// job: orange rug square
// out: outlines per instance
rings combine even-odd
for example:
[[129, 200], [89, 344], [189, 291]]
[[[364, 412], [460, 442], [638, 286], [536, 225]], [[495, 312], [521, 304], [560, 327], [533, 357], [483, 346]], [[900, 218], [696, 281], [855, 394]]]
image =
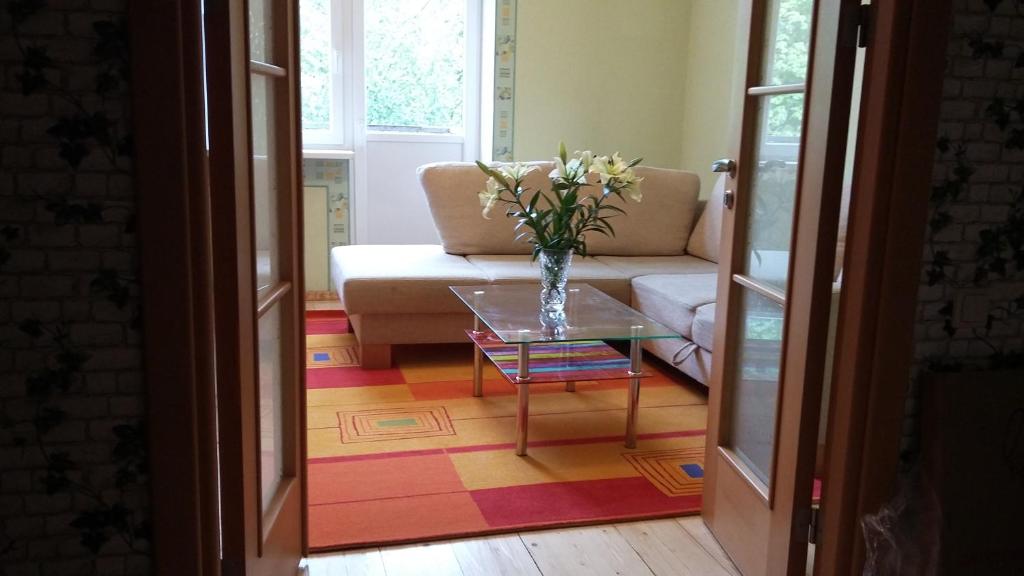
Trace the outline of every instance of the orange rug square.
[[312, 463], [308, 465], [308, 499], [311, 506], [357, 501], [364, 501], [463, 491], [464, 486], [449, 456], [442, 454], [404, 457], [359, 459], [348, 461]]

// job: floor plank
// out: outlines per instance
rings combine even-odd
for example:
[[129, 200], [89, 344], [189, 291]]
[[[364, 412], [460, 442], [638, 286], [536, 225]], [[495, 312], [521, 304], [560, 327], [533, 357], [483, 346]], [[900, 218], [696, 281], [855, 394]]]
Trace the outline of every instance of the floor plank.
[[427, 573], [433, 576], [464, 576], [451, 544], [447, 542], [434, 543], [406, 546], [382, 548], [381, 552], [386, 576], [422, 576]]
[[738, 571], [698, 516], [683, 518], [622, 523], [611, 525], [559, 529], [458, 540], [420, 545], [390, 547], [312, 556], [308, 561], [310, 576], [404, 576], [428, 574], [432, 576], [604, 576], [684, 575], [739, 576]]
[[706, 552], [718, 561], [720, 565], [726, 569], [728, 573], [734, 576], [741, 576], [739, 571], [732, 562], [711, 533], [700, 516], [690, 516], [675, 519], [691, 537], [703, 547]]
[[674, 519], [658, 520], [617, 524], [616, 528], [656, 576], [729, 576], [729, 574], [716, 558], [712, 556]]
[[309, 576], [386, 576], [381, 551], [375, 548], [366, 550], [314, 556], [309, 559]]
[[653, 574], [648, 567], [613, 525], [525, 533], [521, 535], [523, 540], [542, 573], [546, 575], [631, 576], [640, 576]]
[[450, 542], [464, 576], [542, 576], [533, 559], [518, 534], [505, 535], [461, 540]]

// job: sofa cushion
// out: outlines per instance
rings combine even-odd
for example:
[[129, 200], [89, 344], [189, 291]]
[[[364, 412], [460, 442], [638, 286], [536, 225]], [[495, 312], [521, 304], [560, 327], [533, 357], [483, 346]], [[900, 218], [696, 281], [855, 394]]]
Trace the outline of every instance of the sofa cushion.
[[[640, 203], [613, 198], [609, 201], [626, 211], [626, 215], [615, 215], [611, 222], [616, 234], [612, 237], [597, 233], [587, 233], [589, 255], [684, 255], [693, 224], [699, 190], [699, 177], [689, 172], [640, 166], [636, 168], [637, 175], [644, 178], [641, 188], [644, 195]], [[516, 220], [505, 216], [503, 207], [496, 207], [488, 220], [482, 217], [478, 193], [484, 189], [487, 178], [474, 163], [432, 163], [419, 168], [418, 173], [437, 230], [445, 251], [451, 254], [529, 254], [532, 248], [527, 242], [514, 242]], [[539, 168], [525, 178], [524, 189], [550, 191], [548, 175], [554, 166], [552, 162], [529, 162]], [[601, 194], [596, 175], [590, 174], [587, 179], [593, 186], [584, 189], [584, 193]]]
[[714, 186], [689, 239], [686, 250], [690, 254], [714, 262], [719, 262], [719, 245], [720, 241], [724, 190], [727, 177], [722, 173], [716, 181]]
[[335, 247], [331, 252], [331, 274], [348, 314], [417, 313], [466, 312], [466, 307], [449, 289], [449, 285], [470, 285], [487, 283], [487, 277], [463, 257], [445, 253], [439, 245], [355, 245]]
[[652, 275], [637, 277], [632, 280], [631, 297], [631, 304], [633, 308], [676, 331], [686, 338], [692, 338], [692, 323], [697, 308], [715, 301], [717, 286], [717, 274], [670, 274], [668, 275]]
[[[609, 201], [621, 207], [627, 214], [614, 216], [610, 221], [616, 233], [614, 237], [592, 232], [587, 235], [588, 254], [593, 255], [634, 256], [658, 256], [683, 255], [694, 224], [700, 185], [699, 177], [694, 172], [639, 166], [635, 170], [637, 175], [644, 178], [641, 187], [643, 197], [641, 202], [623, 201], [616, 198]], [[593, 193], [600, 193], [600, 186], [592, 186], [589, 190]]]
[[632, 278], [639, 276], [658, 274], [679, 274], [716, 273], [718, 265], [712, 262], [691, 256], [637, 256], [633, 257], [615, 256], [597, 256], [596, 260], [617, 270]]
[[[466, 259], [483, 272], [488, 281], [496, 283], [537, 283], [539, 293], [540, 272], [538, 263], [531, 261], [531, 256], [505, 255], [468, 255]], [[586, 283], [629, 305], [629, 289], [630, 277], [592, 258], [581, 258], [577, 256], [573, 260], [569, 275], [569, 282]]]
[[[452, 254], [531, 254], [532, 246], [525, 242], [514, 242], [516, 220], [504, 216], [504, 207], [498, 206], [492, 211], [489, 219], [483, 218], [478, 193], [484, 190], [487, 177], [473, 162], [446, 162], [423, 165], [417, 171], [436, 228], [445, 252]], [[554, 168], [552, 162], [535, 162], [539, 169], [529, 174], [524, 182], [525, 188], [549, 187], [548, 173]]]
[[711, 351], [713, 350], [715, 312], [716, 308], [715, 303], [710, 303], [697, 308], [692, 325], [692, 339], [697, 345], [706, 350]]

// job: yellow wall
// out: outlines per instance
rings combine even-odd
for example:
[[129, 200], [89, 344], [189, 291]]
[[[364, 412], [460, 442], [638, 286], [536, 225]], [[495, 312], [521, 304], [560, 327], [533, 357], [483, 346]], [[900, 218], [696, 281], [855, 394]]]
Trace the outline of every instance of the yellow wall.
[[514, 156], [516, 160], [548, 159], [556, 153], [559, 141], [563, 139], [570, 150], [587, 148], [606, 155], [619, 150], [626, 159], [643, 156], [645, 165], [680, 168], [680, 151], [683, 147], [684, 53], [687, 42], [686, 25], [689, 0], [518, 0], [514, 136]]
[[701, 197], [707, 197], [717, 176], [708, 169], [713, 160], [734, 155], [733, 142], [740, 117], [742, 73], [735, 64], [737, 55], [737, 0], [688, 0], [691, 7], [688, 41], [685, 49], [686, 61], [686, 86], [682, 102], [683, 118], [683, 136], [681, 150], [681, 166], [697, 173], [701, 176]]
[[713, 182], [709, 167], [712, 160], [729, 155], [740, 98], [735, 64], [737, 0], [518, 0], [514, 141], [514, 157], [518, 160], [546, 159], [554, 155], [559, 141], [564, 139], [570, 151], [586, 147], [601, 153], [620, 151], [628, 158], [643, 156], [645, 165], [687, 169], [698, 173], [702, 179], [701, 196], [707, 196]]

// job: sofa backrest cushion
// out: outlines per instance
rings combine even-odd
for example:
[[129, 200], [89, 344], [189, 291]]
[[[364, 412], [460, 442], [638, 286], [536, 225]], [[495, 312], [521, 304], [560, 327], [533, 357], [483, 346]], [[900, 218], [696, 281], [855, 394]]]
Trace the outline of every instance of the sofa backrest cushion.
[[[641, 203], [616, 198], [609, 200], [627, 212], [610, 220], [615, 232], [615, 237], [594, 233], [587, 234], [588, 252], [593, 255], [626, 256], [670, 256], [683, 255], [695, 221], [700, 183], [699, 178], [695, 173], [679, 170], [639, 166], [635, 170], [637, 175], [644, 179], [640, 186], [643, 196]], [[588, 188], [593, 193], [601, 193], [600, 184]], [[595, 176], [591, 181], [598, 182]]]
[[689, 239], [686, 250], [691, 255], [714, 262], [719, 262], [719, 247], [721, 231], [723, 200], [726, 176], [725, 174], [721, 174], [712, 189], [709, 197]]
[[[699, 191], [699, 178], [691, 172], [639, 166], [635, 171], [645, 179], [641, 186], [643, 201], [639, 203], [610, 199], [626, 211], [626, 215], [617, 215], [610, 221], [616, 233], [614, 238], [590, 232], [587, 237], [588, 252], [592, 255], [642, 256], [683, 255], [693, 226]], [[485, 188], [486, 177], [475, 164], [463, 162], [426, 164], [417, 171], [444, 250], [451, 254], [530, 254], [532, 247], [524, 241], [514, 242], [516, 220], [505, 216], [503, 207], [495, 207], [489, 220], [482, 217], [478, 193]], [[527, 176], [523, 186], [530, 190], [550, 191], [549, 173], [554, 167], [552, 162], [530, 162], [539, 168]], [[599, 185], [585, 189], [592, 193], [600, 193]]]
[[[462, 162], [446, 162], [423, 165], [418, 170], [418, 175], [428, 203], [444, 251], [450, 254], [530, 254], [531, 246], [524, 242], [514, 242], [514, 220], [504, 216], [504, 208], [499, 206], [492, 210], [489, 219], [483, 218], [478, 193], [484, 189], [487, 177], [474, 163]], [[528, 175], [526, 185], [535, 187], [547, 183], [548, 163], [540, 163], [540, 169]]]

